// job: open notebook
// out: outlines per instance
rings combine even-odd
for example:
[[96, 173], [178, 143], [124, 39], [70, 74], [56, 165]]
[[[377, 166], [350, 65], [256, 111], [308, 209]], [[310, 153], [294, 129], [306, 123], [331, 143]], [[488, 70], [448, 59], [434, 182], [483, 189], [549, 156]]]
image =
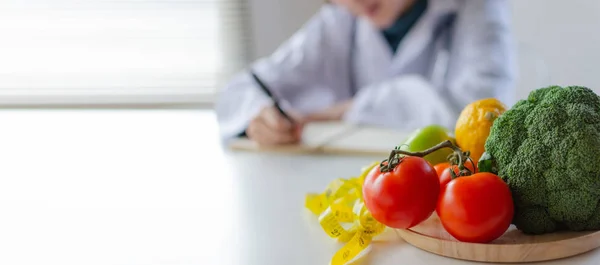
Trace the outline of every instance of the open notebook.
[[386, 128], [348, 124], [340, 122], [319, 122], [306, 125], [303, 132], [301, 144], [269, 147], [260, 146], [246, 138], [236, 139], [229, 143], [229, 147], [234, 150], [263, 151], [272, 151], [302, 153], [330, 153], [352, 155], [368, 155], [387, 156], [394, 147], [400, 144], [408, 137], [409, 133]]

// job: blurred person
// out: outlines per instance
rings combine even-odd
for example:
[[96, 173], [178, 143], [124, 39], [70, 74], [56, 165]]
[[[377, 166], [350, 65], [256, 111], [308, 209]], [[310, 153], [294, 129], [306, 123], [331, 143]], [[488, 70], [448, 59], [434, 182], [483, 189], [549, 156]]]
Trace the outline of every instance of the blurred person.
[[[300, 141], [303, 123], [315, 121], [340, 121], [410, 130], [430, 124], [437, 124], [452, 128], [462, 108], [472, 101], [492, 96], [508, 104], [512, 99], [515, 69], [508, 0], [334, 0], [326, 4], [298, 31], [271, 55], [256, 61], [246, 70], [238, 74], [220, 91], [215, 107], [223, 141], [244, 135], [262, 145], [292, 144]], [[249, 72], [256, 73], [281, 102], [282, 109], [294, 118], [292, 123], [273, 106], [273, 102], [260, 88]]]

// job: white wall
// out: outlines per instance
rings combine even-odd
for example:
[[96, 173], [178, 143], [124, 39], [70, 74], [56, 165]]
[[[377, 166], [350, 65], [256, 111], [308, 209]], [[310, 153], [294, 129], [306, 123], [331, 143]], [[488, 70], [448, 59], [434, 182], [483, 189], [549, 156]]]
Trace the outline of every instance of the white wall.
[[253, 57], [256, 58], [270, 54], [280, 44], [288, 38], [306, 22], [319, 8], [323, 4], [324, 0], [248, 0], [250, 3], [251, 18], [253, 31], [254, 47]]
[[[550, 84], [567, 85], [585, 85], [600, 93], [600, 1], [594, 0], [512, 0], [511, 4], [513, 12], [513, 24], [519, 48], [520, 79], [517, 96], [524, 97], [530, 90]], [[320, 6], [324, 0], [251, 0], [252, 24], [255, 31], [254, 57], [264, 56], [270, 53], [282, 42], [301, 26]]]
[[[598, 93], [600, 89], [600, 1], [594, 0], [512, 0], [514, 28], [517, 38], [527, 49], [521, 49], [521, 58], [525, 58], [534, 54], [545, 61], [547, 68], [547, 76], [541, 81], [546, 84], [571, 85], [582, 85], [590, 87]], [[535, 71], [526, 68], [521, 71], [523, 83], [534, 84]], [[532, 86], [527, 86], [520, 91], [522, 96]]]

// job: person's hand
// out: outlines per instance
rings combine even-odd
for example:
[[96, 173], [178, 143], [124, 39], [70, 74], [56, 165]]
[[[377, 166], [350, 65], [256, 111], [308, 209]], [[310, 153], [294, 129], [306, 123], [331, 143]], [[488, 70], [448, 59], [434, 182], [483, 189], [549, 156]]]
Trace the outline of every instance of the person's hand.
[[304, 118], [307, 121], [337, 121], [341, 120], [343, 116], [352, 105], [352, 100], [348, 100], [336, 104], [331, 107], [321, 111], [310, 114]]
[[273, 105], [262, 109], [260, 113], [256, 117], [252, 119], [246, 132], [249, 138], [261, 145], [272, 145], [293, 144], [299, 142], [301, 138], [302, 123], [298, 115], [290, 114], [295, 121], [294, 125], [282, 115], [279, 112]]

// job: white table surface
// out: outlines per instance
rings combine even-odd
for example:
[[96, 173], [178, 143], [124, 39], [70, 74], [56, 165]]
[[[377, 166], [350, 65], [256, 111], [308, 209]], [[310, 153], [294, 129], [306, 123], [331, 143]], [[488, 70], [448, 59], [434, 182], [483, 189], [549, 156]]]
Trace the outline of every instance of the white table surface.
[[[374, 158], [322, 156], [316, 157], [250, 153], [233, 153], [223, 150], [218, 141], [214, 116], [208, 112], [195, 110], [1, 110], [0, 119], [0, 264], [21, 265], [59, 264], [64, 265], [145, 265], [232, 264], [265, 265], [326, 264], [341, 245], [326, 236], [313, 216], [302, 206], [306, 192], [320, 192], [333, 178], [353, 176]], [[424, 264], [476, 264], [440, 257], [414, 248], [391, 234], [374, 245], [367, 264]], [[543, 264], [600, 264], [600, 251], [594, 251], [577, 257]]]

